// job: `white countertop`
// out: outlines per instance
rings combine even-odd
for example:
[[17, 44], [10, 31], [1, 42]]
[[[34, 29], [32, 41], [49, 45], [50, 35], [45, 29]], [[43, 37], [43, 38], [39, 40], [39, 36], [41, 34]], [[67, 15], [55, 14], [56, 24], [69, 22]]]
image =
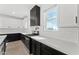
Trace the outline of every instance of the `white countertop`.
[[0, 46], [4, 40], [7, 36], [8, 35], [0, 35]]
[[[44, 44], [46, 44], [46, 45], [56, 49], [64, 53], [71, 55], [79, 55], [79, 44], [71, 42], [69, 42], [62, 40], [53, 38], [53, 39], [48, 38], [41, 36], [29, 36], [32, 38]], [[1, 31], [1, 34], [10, 33], [21, 33], [25, 35], [30, 33], [26, 32], [26, 34], [24, 30], [24, 32], [18, 31], [20, 32], [12, 30], [10, 31]], [[2, 43], [6, 36], [2, 36], [4, 37], [0, 38], [0, 45]]]
[[17, 33], [28, 33], [28, 30], [24, 28], [23, 29], [21, 28], [0, 28], [0, 34], [4, 34]]
[[51, 39], [40, 36], [29, 36], [32, 38], [44, 44], [47, 44], [45, 45], [52, 47], [50, 48], [55, 48], [55, 49], [67, 54], [72, 55], [79, 55], [79, 45], [76, 43], [69, 42], [57, 39], [53, 39], [55, 38]]

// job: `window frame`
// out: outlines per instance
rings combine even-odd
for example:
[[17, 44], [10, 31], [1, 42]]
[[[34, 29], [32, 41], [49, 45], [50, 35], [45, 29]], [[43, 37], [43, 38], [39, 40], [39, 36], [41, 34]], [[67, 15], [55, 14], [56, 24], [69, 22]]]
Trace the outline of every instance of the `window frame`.
[[[47, 31], [58, 31], [58, 26], [59, 28], [58, 24], [59, 26], [59, 19], [58, 21], [59, 17], [59, 9], [57, 5], [54, 6], [50, 8], [46, 11], [44, 13], [44, 23], [45, 21], [44, 26], [44, 30]], [[56, 15], [57, 19], [56, 18], [57, 22], [57, 30], [52, 29], [54, 30], [49, 30], [47, 27], [47, 20], [48, 22], [47, 18], [48, 20], [47, 16], [48, 14], [47, 13], [51, 10], [56, 8], [57, 10], [57, 17]], [[53, 29], [53, 26], [52, 27]]]

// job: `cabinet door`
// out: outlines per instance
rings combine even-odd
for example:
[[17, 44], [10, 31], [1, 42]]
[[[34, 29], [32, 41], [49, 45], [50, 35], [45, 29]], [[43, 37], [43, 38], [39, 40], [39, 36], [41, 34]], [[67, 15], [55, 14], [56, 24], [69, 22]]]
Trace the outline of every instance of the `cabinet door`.
[[34, 56], [35, 54], [35, 48], [36, 50], [35, 44], [35, 40], [32, 39], [31, 44], [31, 52]]
[[31, 26], [35, 26], [36, 24], [36, 20], [35, 22], [36, 18], [35, 16], [36, 16], [35, 12], [36, 14], [36, 10], [33, 8], [30, 13], [30, 24]]
[[39, 26], [40, 26], [40, 7], [37, 6], [36, 11], [36, 25]]
[[75, 4], [60, 4], [59, 7], [59, 20], [60, 18], [59, 26], [62, 27], [68, 27], [77, 26], [76, 18], [77, 14], [77, 5]]
[[79, 26], [79, 3], [77, 6], [77, 22]]
[[13, 34], [7, 34], [7, 39], [6, 37], [7, 42], [9, 42], [16, 41], [21, 39], [21, 34], [20, 33], [17, 33]]
[[40, 55], [40, 48], [41, 50], [40, 46], [40, 42], [37, 42], [36, 40], [35, 45], [35, 55]]
[[41, 7], [35, 6], [31, 9], [30, 14], [30, 18], [31, 16], [30, 22], [31, 26], [39, 26], [40, 24], [40, 8]]
[[29, 42], [29, 38], [25, 37], [25, 44], [28, 50], [30, 49], [29, 45], [30, 43]]
[[21, 39], [25, 46], [28, 54], [30, 53], [30, 39], [23, 35], [22, 34], [22, 39]]
[[41, 55], [67, 55], [55, 49], [49, 47], [49, 46], [42, 44], [41, 45]]

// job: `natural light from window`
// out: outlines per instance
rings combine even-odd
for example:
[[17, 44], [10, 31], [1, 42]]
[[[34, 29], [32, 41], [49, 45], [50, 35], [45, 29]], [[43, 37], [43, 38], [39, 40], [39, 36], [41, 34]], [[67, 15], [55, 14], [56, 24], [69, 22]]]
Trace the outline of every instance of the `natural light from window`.
[[49, 10], [48, 9], [47, 15], [46, 19], [47, 17], [47, 25], [46, 26], [47, 30], [58, 30], [58, 26], [57, 21], [58, 13], [57, 9], [58, 11], [57, 7], [55, 7], [53, 8]]

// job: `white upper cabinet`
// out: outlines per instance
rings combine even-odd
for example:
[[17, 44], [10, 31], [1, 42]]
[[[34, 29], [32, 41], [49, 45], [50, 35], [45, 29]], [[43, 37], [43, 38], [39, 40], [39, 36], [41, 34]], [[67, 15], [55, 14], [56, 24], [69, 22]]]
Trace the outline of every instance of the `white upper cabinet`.
[[78, 9], [79, 9], [77, 4], [60, 4], [59, 7], [59, 19], [58, 17], [59, 21], [59, 27], [77, 27], [79, 23], [78, 18], [79, 14], [78, 16], [79, 12]]
[[78, 23], [77, 24], [79, 25], [79, 3], [77, 6], [77, 21]]

